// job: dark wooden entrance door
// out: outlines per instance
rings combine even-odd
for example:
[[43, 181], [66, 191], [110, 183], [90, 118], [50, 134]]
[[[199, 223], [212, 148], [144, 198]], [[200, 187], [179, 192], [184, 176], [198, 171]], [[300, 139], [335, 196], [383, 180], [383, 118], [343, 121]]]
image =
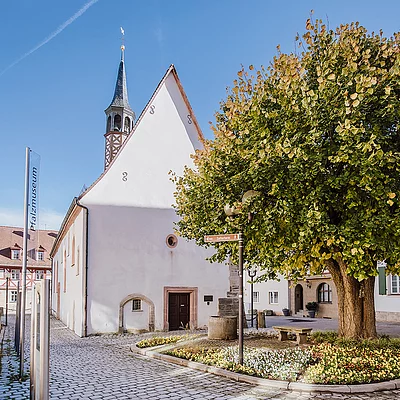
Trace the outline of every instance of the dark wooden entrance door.
[[169, 308], [168, 312], [169, 330], [176, 330], [185, 328], [189, 327], [190, 319], [190, 293], [169, 293]]
[[303, 289], [302, 285], [298, 284], [297, 284], [295, 288], [295, 311], [296, 313], [301, 310], [303, 310], [303, 302], [304, 304], [303, 297]]

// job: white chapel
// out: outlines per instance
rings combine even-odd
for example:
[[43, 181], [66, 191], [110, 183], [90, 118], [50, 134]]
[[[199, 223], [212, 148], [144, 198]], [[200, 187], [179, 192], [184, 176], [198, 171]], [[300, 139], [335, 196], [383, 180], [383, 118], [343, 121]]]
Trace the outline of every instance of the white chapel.
[[174, 330], [187, 327], [194, 328], [207, 326], [209, 316], [216, 315], [218, 298], [226, 297], [229, 288], [229, 269], [227, 265], [210, 263], [205, 259], [213, 254], [211, 249], [204, 249], [175, 235], [174, 223], [178, 218], [173, 208], [175, 187], [168, 172], [173, 171], [182, 176], [184, 166], [194, 167], [190, 155], [202, 145], [202, 133], [173, 64], [166, 72], [139, 118], [135, 122], [135, 114], [129, 105], [123, 47], [122, 48], [115, 91], [111, 104], [106, 110], [105, 157], [105, 169], [98, 179], [80, 196], [74, 198], [62, 224], [51, 253], [53, 270], [52, 303], [53, 313], [80, 337], [100, 333], [132, 331]]

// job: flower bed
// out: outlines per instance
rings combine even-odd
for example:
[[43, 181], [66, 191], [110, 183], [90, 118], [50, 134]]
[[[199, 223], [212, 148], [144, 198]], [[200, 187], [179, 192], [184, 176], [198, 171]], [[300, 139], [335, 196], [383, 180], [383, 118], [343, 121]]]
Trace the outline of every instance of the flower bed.
[[174, 356], [210, 365], [214, 365], [218, 367], [233, 371], [261, 377], [265, 378], [282, 380], [295, 381], [299, 375], [303, 373], [305, 369], [311, 362], [311, 353], [309, 349], [293, 348], [281, 350], [274, 350], [244, 347], [244, 366], [238, 365], [238, 351], [237, 346], [231, 346], [221, 349], [189, 348], [180, 348], [167, 351], [164, 353]]
[[169, 336], [165, 337], [154, 337], [147, 339], [142, 340], [137, 343], [136, 344], [137, 347], [142, 348], [153, 347], [157, 346], [171, 343], [175, 343], [182, 339], [185, 336]]
[[313, 334], [311, 345], [300, 347], [294, 347], [283, 349], [274, 349], [262, 347], [244, 347], [244, 366], [238, 364], [238, 346], [230, 346], [213, 347], [213, 342], [208, 348], [203, 342], [201, 346], [187, 346], [173, 349], [163, 352], [169, 355], [223, 368], [232, 371], [272, 379], [324, 384], [357, 384], [379, 382], [400, 378], [400, 339], [381, 338], [374, 340], [366, 340], [360, 341], [339, 339], [334, 332]]

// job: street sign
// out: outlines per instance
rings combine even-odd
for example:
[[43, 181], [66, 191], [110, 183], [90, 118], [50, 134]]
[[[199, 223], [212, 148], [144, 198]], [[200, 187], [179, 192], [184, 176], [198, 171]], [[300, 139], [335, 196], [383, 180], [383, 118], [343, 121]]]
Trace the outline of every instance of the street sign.
[[238, 241], [239, 239], [239, 234], [222, 234], [218, 235], [208, 235], [204, 236], [204, 239], [206, 243], [219, 242], [234, 241]]

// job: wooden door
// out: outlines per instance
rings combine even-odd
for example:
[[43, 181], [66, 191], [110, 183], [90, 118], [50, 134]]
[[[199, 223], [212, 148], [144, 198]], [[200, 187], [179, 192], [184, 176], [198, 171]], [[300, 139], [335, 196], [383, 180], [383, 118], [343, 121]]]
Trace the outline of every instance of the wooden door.
[[301, 310], [303, 310], [303, 302], [304, 304], [303, 297], [303, 289], [302, 285], [298, 284], [297, 284], [295, 288], [295, 311], [296, 313]]
[[190, 293], [169, 293], [168, 317], [169, 325], [169, 330], [174, 330], [183, 329], [190, 326]]

